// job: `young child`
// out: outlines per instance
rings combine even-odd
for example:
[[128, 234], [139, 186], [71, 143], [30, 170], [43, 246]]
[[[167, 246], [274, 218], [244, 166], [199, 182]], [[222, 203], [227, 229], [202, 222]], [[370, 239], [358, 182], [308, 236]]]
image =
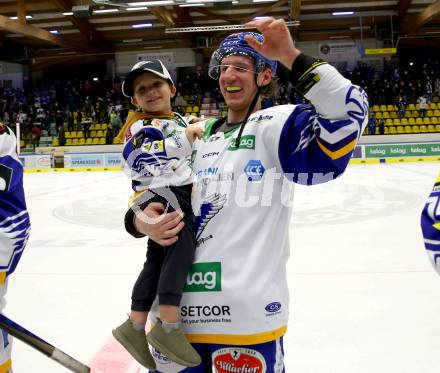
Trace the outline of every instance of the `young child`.
[[[176, 89], [169, 73], [160, 60], [148, 60], [135, 64], [123, 83], [123, 92], [139, 110], [130, 113], [120, 133], [126, 140], [123, 151], [126, 171], [130, 173], [135, 193], [130, 202], [133, 219], [136, 210], [142, 210], [152, 202], [162, 203], [165, 210], [181, 210], [184, 214], [185, 226], [179, 233], [179, 239], [174, 245], [163, 247], [150, 240], [148, 241], [147, 260], [133, 288], [131, 310], [128, 320], [112, 331], [113, 335], [139, 363], [151, 370], [156, 369], [154, 360], [149, 350], [147, 340], [152, 346], [171, 360], [185, 366], [197, 366], [201, 360], [199, 355], [187, 341], [180, 327], [179, 320], [179, 306], [188, 272], [193, 261], [196, 243], [193, 228], [194, 216], [191, 205], [191, 193], [193, 177], [189, 164], [193, 141], [202, 135], [201, 129], [195, 126], [189, 126], [180, 115], [171, 111], [171, 98], [176, 94]], [[158, 295], [160, 319], [146, 337], [145, 325], [156, 294]]]

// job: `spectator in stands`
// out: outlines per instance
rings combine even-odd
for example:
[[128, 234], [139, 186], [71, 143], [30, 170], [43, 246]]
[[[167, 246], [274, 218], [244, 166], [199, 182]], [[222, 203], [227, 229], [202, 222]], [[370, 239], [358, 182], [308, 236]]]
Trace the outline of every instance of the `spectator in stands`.
[[385, 122], [383, 118], [380, 118], [378, 122], [378, 127], [379, 133], [380, 135], [384, 135], [385, 133]]
[[113, 137], [117, 136], [122, 126], [122, 121], [119, 112], [112, 112], [112, 118], [111, 122], [112, 132]]
[[402, 95], [399, 95], [396, 100], [396, 104], [399, 114], [400, 119], [404, 118], [405, 114], [406, 101], [405, 100]]
[[36, 149], [34, 148], [39, 147], [39, 143], [41, 135], [41, 131], [39, 127], [38, 126], [34, 124], [32, 130], [31, 129], [31, 134], [32, 146], [34, 150]]
[[427, 80], [426, 87], [426, 95], [427, 101], [428, 103], [432, 101], [432, 96], [433, 90], [432, 85], [430, 80]]
[[[105, 135], [106, 140], [106, 144], [113, 144], [114, 130], [112, 129], [112, 125], [108, 125], [106, 132], [106, 137]], [[116, 135], [118, 133], [117, 131]]]
[[179, 91], [176, 96], [174, 100], [174, 105], [178, 107], [181, 106], [183, 106], [184, 100], [184, 99], [181, 93]]
[[65, 120], [67, 123], [68, 131], [74, 131], [74, 120], [73, 115], [70, 109], [71, 108], [66, 108], [66, 109], [64, 113]]
[[440, 95], [440, 78], [437, 77], [435, 80], [434, 85], [435, 94], [438, 95]]
[[66, 144], [66, 140], [64, 126], [62, 125], [57, 128], [58, 132], [58, 138], [59, 144], [60, 146], [64, 146]]
[[368, 126], [370, 136], [375, 134], [377, 121], [376, 120], [376, 113], [374, 112], [372, 112], [369, 121]]
[[56, 127], [63, 126], [63, 118], [61, 110], [58, 109], [55, 114], [55, 123]]
[[419, 105], [419, 109], [420, 117], [424, 118], [426, 113], [426, 109], [428, 104], [427, 105], [427, 100], [426, 95], [423, 95], [419, 97], [417, 101]]
[[82, 125], [83, 130], [84, 134], [84, 138], [86, 138], [90, 137], [90, 129], [92, 122], [91, 118], [85, 118], [85, 120], [83, 120]]
[[3, 114], [3, 117], [1, 121], [2, 121], [5, 126], [9, 126], [10, 120], [10, 116], [8, 112], [6, 110]]

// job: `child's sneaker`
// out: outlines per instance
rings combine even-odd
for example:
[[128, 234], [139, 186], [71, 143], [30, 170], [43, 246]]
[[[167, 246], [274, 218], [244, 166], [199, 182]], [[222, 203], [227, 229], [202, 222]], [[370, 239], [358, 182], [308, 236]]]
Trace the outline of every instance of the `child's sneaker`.
[[201, 362], [201, 357], [188, 341], [180, 328], [172, 331], [168, 333], [163, 329], [160, 321], [158, 321], [148, 334], [147, 339], [152, 346], [171, 360], [184, 366], [191, 367], [198, 366]]
[[151, 370], [156, 370], [156, 365], [154, 359], [151, 354], [149, 349], [148, 344], [146, 337], [145, 330], [135, 330], [132, 325], [131, 321], [129, 319], [112, 331], [112, 333], [116, 340], [130, 353], [133, 358], [143, 366]]

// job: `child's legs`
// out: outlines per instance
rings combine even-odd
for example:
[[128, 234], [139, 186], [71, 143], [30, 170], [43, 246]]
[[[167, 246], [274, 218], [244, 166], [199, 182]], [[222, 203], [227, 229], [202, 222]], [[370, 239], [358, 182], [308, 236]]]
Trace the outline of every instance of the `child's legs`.
[[143, 269], [139, 275], [137, 280], [133, 288], [130, 319], [135, 322], [141, 323], [145, 323], [147, 319], [148, 313], [153, 303], [157, 293], [158, 282], [164, 258], [164, 248], [150, 239], [148, 243], [146, 258]]
[[176, 243], [165, 248], [165, 256], [159, 279], [158, 290], [157, 290], [159, 298], [160, 312], [161, 319], [170, 322], [175, 322], [179, 320], [178, 309], [187, 277], [193, 261], [196, 243], [192, 223], [192, 218], [185, 216], [185, 225], [178, 235], [179, 239]]
[[192, 368], [188, 368], [173, 362], [154, 348], [152, 350], [152, 355], [156, 363], [157, 370], [153, 371], [149, 371], [149, 373], [174, 373], [178, 372], [185, 373], [212, 373], [212, 364], [211, 355], [209, 349], [210, 345], [208, 344], [193, 343], [192, 346], [197, 352], [200, 356], [202, 360], [201, 364], [197, 366]]

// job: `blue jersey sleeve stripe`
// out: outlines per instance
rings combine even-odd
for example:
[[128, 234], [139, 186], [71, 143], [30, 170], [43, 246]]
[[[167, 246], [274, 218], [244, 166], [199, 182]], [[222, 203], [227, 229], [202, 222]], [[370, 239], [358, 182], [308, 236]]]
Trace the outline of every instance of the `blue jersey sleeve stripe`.
[[317, 142], [321, 150], [333, 160], [336, 160], [340, 158], [345, 156], [353, 151], [357, 143], [357, 138], [356, 138], [346, 145], [342, 147], [335, 151], [333, 151], [324, 146], [324, 144], [318, 139], [317, 138]]

